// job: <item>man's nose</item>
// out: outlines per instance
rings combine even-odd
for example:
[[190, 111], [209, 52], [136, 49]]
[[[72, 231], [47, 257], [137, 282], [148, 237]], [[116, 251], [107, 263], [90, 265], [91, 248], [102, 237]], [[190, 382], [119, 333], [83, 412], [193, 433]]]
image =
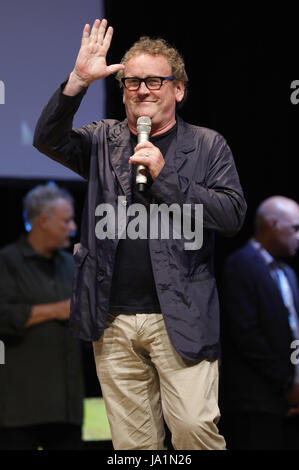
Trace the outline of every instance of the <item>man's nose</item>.
[[77, 225], [74, 220], [71, 220], [69, 224], [69, 231], [71, 232], [75, 232], [77, 229]]
[[139, 89], [137, 91], [138, 93], [143, 95], [145, 94], [149, 94], [150, 92], [150, 91], [147, 87], [145, 83], [146, 82], [141, 82], [140, 85]]

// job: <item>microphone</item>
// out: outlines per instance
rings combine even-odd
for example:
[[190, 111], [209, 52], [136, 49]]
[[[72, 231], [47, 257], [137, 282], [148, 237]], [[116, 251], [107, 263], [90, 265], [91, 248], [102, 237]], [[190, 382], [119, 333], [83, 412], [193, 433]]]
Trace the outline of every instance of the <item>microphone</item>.
[[[149, 140], [151, 129], [151, 121], [150, 117], [146, 116], [142, 116], [137, 119], [137, 122], [138, 144]], [[147, 168], [143, 165], [138, 165], [136, 172], [136, 184], [139, 191], [141, 192], [145, 191], [147, 183], [147, 175], [146, 177]]]

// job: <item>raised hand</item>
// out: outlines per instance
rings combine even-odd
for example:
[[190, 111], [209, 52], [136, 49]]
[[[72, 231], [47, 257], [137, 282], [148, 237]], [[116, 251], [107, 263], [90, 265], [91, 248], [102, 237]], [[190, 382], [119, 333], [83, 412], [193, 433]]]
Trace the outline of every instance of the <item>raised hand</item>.
[[64, 94], [76, 94], [82, 87], [86, 87], [92, 82], [105, 77], [124, 68], [124, 66], [120, 64], [107, 65], [106, 60], [106, 56], [110, 46], [113, 34], [113, 29], [110, 25], [107, 30], [107, 19], [102, 20], [96, 19], [90, 32], [90, 25], [86, 24], [83, 30], [81, 45], [76, 61], [74, 69], [70, 75], [69, 81], [64, 90]]

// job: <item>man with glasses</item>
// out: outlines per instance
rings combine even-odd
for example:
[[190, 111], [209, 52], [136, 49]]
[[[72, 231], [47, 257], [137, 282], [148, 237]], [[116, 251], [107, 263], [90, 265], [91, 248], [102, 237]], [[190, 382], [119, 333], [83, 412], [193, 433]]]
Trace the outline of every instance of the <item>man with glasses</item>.
[[[84, 27], [81, 46], [74, 69], [66, 82], [59, 88], [43, 111], [36, 128], [34, 144], [39, 150], [88, 179], [88, 191], [82, 222], [81, 243], [75, 255], [76, 264], [70, 322], [72, 334], [93, 342], [97, 371], [105, 401], [115, 449], [163, 449], [165, 436], [163, 415], [172, 434], [172, 443], [175, 449], [225, 449], [225, 443], [216, 426], [219, 416], [217, 401], [219, 344], [218, 303], [212, 260], [214, 231], [227, 235], [235, 234], [243, 223], [246, 206], [231, 152], [224, 138], [214, 131], [186, 124], [175, 111], [186, 95], [187, 77], [183, 60], [178, 52], [163, 40], [143, 37], [132, 46], [119, 64], [106, 65], [106, 55], [111, 43], [113, 31], [104, 18]], [[184, 237], [165, 239], [161, 237], [125, 237], [120, 230], [119, 236], [96, 237], [95, 226], [104, 203], [108, 213], [111, 207], [117, 212], [116, 228], [130, 221], [130, 216], [116, 211], [120, 199], [124, 209], [133, 209], [133, 203], [146, 208], [146, 217], [150, 220], [152, 205], [182, 207], [189, 204], [192, 208], [191, 224], [196, 222], [194, 206], [202, 204], [204, 213], [203, 227], [204, 239], [202, 249], [186, 250]], [[127, 119], [123, 121], [105, 120], [72, 130], [72, 120], [89, 85], [94, 81], [106, 77], [115, 72], [123, 91], [123, 98]], [[150, 139], [138, 143], [137, 120], [141, 117], [149, 118], [151, 125]], [[147, 186], [141, 193], [135, 184], [136, 168], [139, 164], [147, 168]]]

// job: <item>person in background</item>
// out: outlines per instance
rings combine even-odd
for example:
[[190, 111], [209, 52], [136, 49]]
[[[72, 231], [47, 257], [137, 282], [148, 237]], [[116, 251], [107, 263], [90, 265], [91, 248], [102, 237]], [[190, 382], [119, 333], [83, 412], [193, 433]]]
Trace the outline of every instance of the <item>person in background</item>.
[[[106, 407], [115, 449], [164, 449], [164, 417], [172, 435], [174, 449], [225, 449], [225, 441], [218, 431], [218, 365], [219, 343], [218, 299], [213, 271], [213, 254], [214, 232], [230, 235], [237, 233], [244, 220], [246, 205], [231, 151], [223, 137], [215, 131], [187, 124], [176, 113], [177, 106], [184, 100], [187, 77], [183, 60], [178, 51], [162, 39], [140, 38], [125, 55], [121, 64], [107, 65], [106, 58], [113, 32], [105, 20], [96, 19], [91, 29], [89, 25], [84, 26], [81, 46], [74, 69], [43, 110], [35, 130], [34, 143], [37, 149], [88, 179], [88, 192], [82, 220], [81, 243], [75, 255], [76, 264], [70, 323], [72, 333], [82, 339], [93, 341], [97, 371]], [[185, 247], [185, 237], [136, 237], [98, 236], [97, 231], [100, 212], [104, 207], [117, 216], [119, 199], [124, 208], [130, 209], [134, 203], [142, 205], [149, 220], [151, 203], [169, 209], [173, 203], [181, 210], [187, 203], [195, 210], [203, 204], [203, 247], [199, 244], [191, 249]], [[122, 122], [110, 119], [92, 123], [79, 129], [72, 129], [73, 118], [90, 83], [116, 72], [122, 90], [127, 119]], [[144, 117], [151, 122], [150, 140], [137, 144], [137, 119]], [[143, 194], [136, 185], [136, 166], [140, 164], [146, 167], [148, 180]], [[112, 215], [110, 220], [116, 227], [121, 225], [121, 218], [114, 220]], [[169, 217], [171, 225], [175, 218]], [[187, 220], [191, 224], [191, 213]]]
[[81, 364], [81, 344], [69, 335], [68, 328], [73, 272], [73, 256], [64, 249], [69, 248], [71, 233], [77, 229], [74, 219], [73, 199], [69, 193], [53, 184], [38, 186], [29, 191], [24, 199], [24, 211], [26, 224], [31, 226], [28, 235], [22, 235], [18, 241], [0, 249], [0, 338], [5, 345], [5, 364], [0, 367], [0, 450], [22, 450], [42, 448], [46, 450], [68, 450], [81, 448], [81, 429], [83, 414], [83, 399], [84, 395], [83, 372]]
[[295, 255], [299, 245], [299, 207], [296, 201], [280, 196], [274, 196], [262, 201], [256, 212], [254, 237], [243, 247], [229, 256], [226, 260], [220, 289], [222, 309], [222, 364], [220, 378], [220, 391], [222, 416], [221, 427], [230, 449], [299, 449], [299, 374], [298, 355], [294, 349], [299, 338], [299, 292], [295, 271], [283, 261]]

